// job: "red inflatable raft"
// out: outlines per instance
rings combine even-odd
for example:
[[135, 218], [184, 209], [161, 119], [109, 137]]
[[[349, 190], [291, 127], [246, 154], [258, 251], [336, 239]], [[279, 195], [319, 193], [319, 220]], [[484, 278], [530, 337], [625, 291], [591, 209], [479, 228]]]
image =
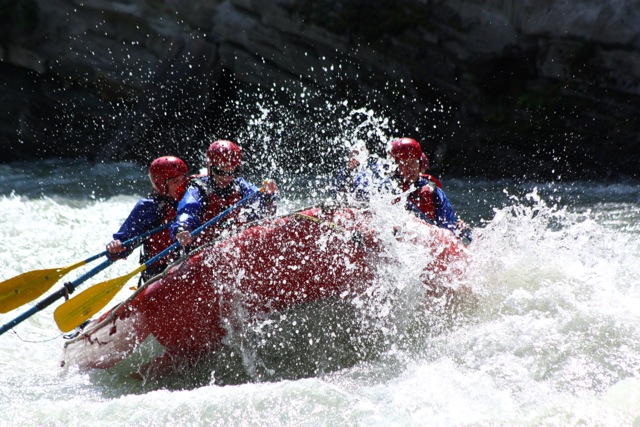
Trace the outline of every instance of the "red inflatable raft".
[[[150, 368], [161, 369], [165, 365], [200, 357], [219, 349], [229, 328], [238, 322], [245, 322], [302, 304], [330, 298], [352, 298], [365, 290], [376, 277], [378, 265], [387, 261], [379, 231], [373, 229], [367, 211], [349, 208], [312, 208], [288, 215], [264, 220], [209, 244], [170, 267], [162, 274], [150, 280], [130, 297], [87, 325], [80, 334], [65, 343], [62, 365], [93, 369], [108, 369], [125, 366], [129, 373], [144, 375]], [[427, 224], [419, 223], [427, 232], [414, 242], [418, 250], [424, 251], [426, 261], [422, 275], [426, 298], [438, 298], [455, 292], [433, 279], [452, 272], [447, 270], [451, 263], [464, 257], [464, 248], [450, 232]]]

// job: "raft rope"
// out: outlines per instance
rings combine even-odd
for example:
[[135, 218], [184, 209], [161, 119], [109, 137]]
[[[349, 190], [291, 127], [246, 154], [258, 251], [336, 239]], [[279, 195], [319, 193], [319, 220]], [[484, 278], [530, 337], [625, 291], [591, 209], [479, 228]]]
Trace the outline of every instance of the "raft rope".
[[293, 217], [304, 219], [313, 222], [317, 224], [326, 226], [336, 231], [346, 234], [348, 231], [347, 229], [333, 222], [308, 215], [300, 213], [295, 213]]
[[28, 340], [21, 337], [15, 329], [16, 328], [12, 328], [11, 330], [16, 336], [19, 340], [26, 343], [35, 344], [43, 343], [52, 341], [57, 340], [62, 336], [65, 334], [61, 333], [51, 338], [40, 340]]

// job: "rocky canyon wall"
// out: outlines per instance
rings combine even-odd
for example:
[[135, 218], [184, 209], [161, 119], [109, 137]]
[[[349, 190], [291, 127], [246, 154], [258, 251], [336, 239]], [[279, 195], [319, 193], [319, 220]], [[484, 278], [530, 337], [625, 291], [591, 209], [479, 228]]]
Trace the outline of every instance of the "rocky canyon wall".
[[[273, 149], [281, 157], [280, 166], [295, 168], [297, 163], [317, 162], [326, 150], [315, 149], [347, 137], [341, 109], [370, 109], [392, 120], [389, 134], [412, 136], [421, 141], [437, 171], [455, 176], [528, 177], [554, 179], [639, 177], [640, 149], [640, 5], [639, 1], [555, 0], [346, 0], [342, 1], [180, 0], [0, 0], [0, 136], [1, 162], [56, 157], [84, 157], [94, 160], [134, 160], [145, 164], [152, 156], [174, 153], [197, 161], [209, 137], [244, 138], [249, 153]], [[280, 123], [280, 127], [264, 126], [264, 135], [246, 132], [258, 119]], [[327, 102], [334, 106], [335, 115], [328, 113]]]

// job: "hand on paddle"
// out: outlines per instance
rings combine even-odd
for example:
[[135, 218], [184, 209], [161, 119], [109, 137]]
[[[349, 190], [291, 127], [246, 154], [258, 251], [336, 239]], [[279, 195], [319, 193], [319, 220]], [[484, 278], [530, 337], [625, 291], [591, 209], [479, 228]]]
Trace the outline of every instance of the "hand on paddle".
[[119, 240], [112, 240], [106, 247], [107, 251], [111, 254], [117, 254], [123, 252], [126, 248], [121, 244], [123, 243]]
[[[109, 254], [108, 250], [66, 267], [37, 270], [24, 273], [0, 283], [0, 313], [5, 313], [34, 300], [52, 287], [58, 280], [71, 271], [88, 263]], [[94, 268], [74, 280], [65, 284], [62, 288], [36, 304], [19, 316], [0, 327], [0, 335], [17, 325], [39, 311], [44, 309], [59, 299], [65, 298], [76, 289], [76, 287], [112, 264], [113, 260], [109, 258]], [[170, 224], [166, 224], [125, 241], [121, 244], [125, 249], [128, 247], [132, 248], [141, 244], [144, 239], [167, 228]]]
[[[107, 252], [107, 256], [110, 260], [114, 261], [120, 258], [120, 254], [128, 250], [128, 249], [121, 241], [116, 239], [112, 241], [106, 246]], [[125, 255], [123, 258], [127, 256]]]
[[191, 234], [188, 230], [184, 230], [177, 233], [175, 237], [181, 247], [185, 247], [191, 244], [194, 240]]
[[[178, 247], [179, 242], [173, 244], [141, 265], [130, 273], [119, 277], [102, 282], [86, 290], [62, 304], [54, 311], [54, 318], [59, 328], [65, 332], [69, 331], [76, 327], [103, 308], [115, 296], [128, 280], [139, 273], [143, 272], [147, 268]], [[242, 206], [249, 203], [256, 197], [259, 192], [257, 191], [246, 196], [241, 200], [220, 213], [191, 232], [191, 236], [196, 236], [205, 229], [214, 225]]]
[[276, 194], [278, 190], [277, 191], [277, 186], [275, 181], [271, 179], [264, 179], [262, 187], [261, 192], [265, 194], [272, 195]]

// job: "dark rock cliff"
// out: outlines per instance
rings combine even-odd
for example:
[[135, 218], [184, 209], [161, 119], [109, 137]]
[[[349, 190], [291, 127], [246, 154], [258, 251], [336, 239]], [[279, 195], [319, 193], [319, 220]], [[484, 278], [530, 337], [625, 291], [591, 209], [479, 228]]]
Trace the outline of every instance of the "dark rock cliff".
[[[559, 0], [346, 0], [342, 1], [178, 0], [0, 0], [0, 132], [1, 162], [54, 157], [84, 157], [94, 160], [132, 160], [145, 163], [153, 156], [174, 153], [198, 164], [209, 137], [240, 138], [249, 154], [271, 153], [269, 168], [299, 169], [311, 164], [329, 169], [337, 163], [322, 161], [339, 152], [344, 139], [363, 138], [380, 142], [391, 136], [408, 135], [420, 140], [437, 170], [452, 176], [523, 177], [554, 179], [639, 177], [640, 141], [640, 6], [637, 1]], [[386, 119], [384, 135], [377, 134], [369, 112]]]

